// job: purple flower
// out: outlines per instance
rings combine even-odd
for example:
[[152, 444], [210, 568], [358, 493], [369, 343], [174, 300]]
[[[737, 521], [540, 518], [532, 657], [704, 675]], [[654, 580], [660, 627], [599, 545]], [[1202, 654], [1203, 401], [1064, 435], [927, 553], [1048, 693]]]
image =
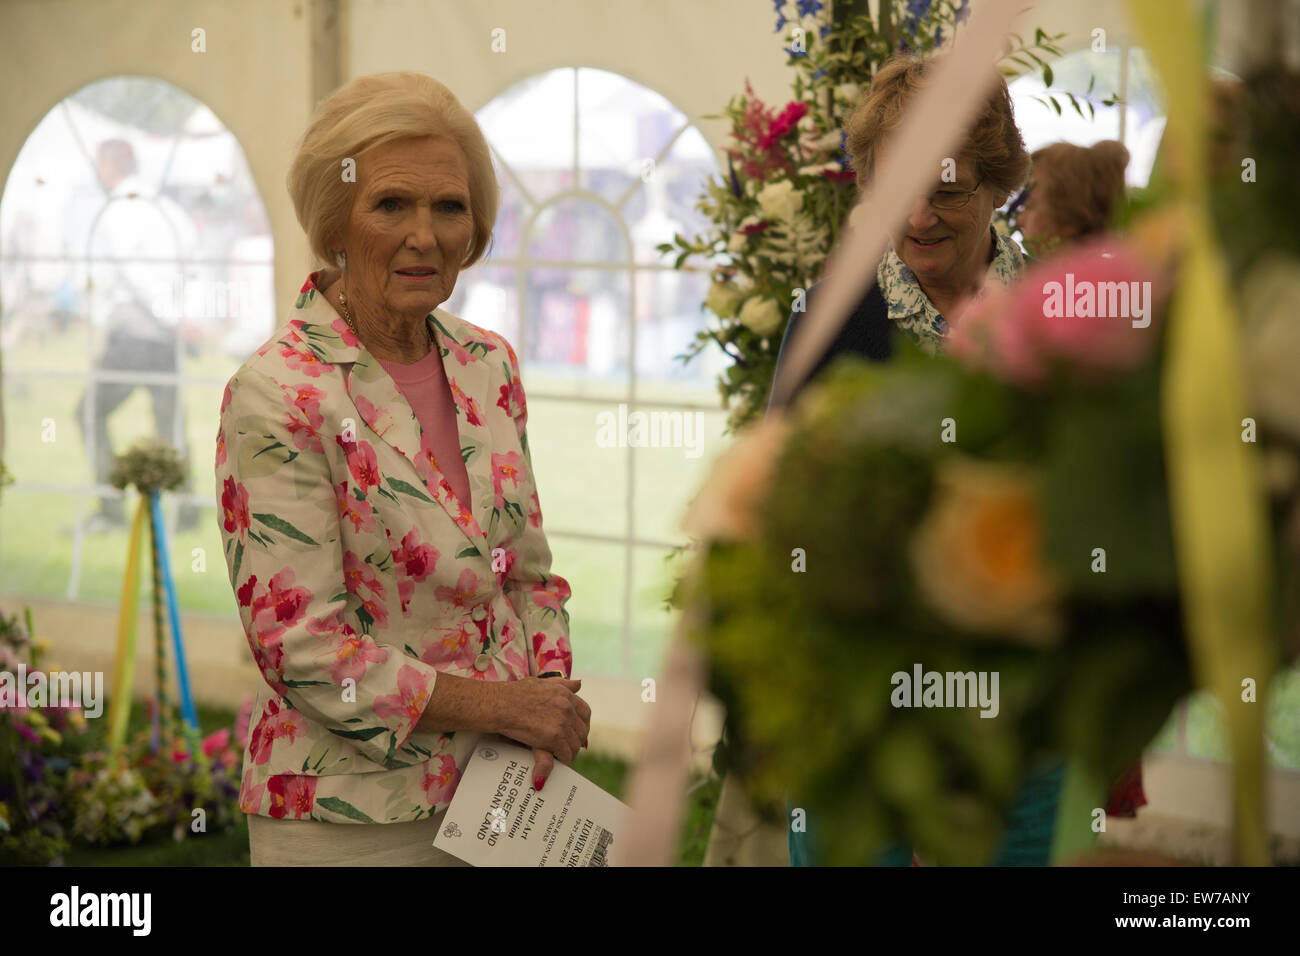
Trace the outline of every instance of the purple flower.
[[820, 12], [823, 8], [823, 3], [818, 0], [797, 0], [797, 6], [800, 17], [810, 16]]
[[733, 158], [729, 153], [728, 157], [729, 177], [732, 190], [735, 197], [742, 198], [742, 190], [737, 177], [734, 167], [734, 162]]
[[927, 14], [932, 4], [932, 0], [907, 0], [907, 10], [909, 18], [914, 22], [920, 19]]
[[963, 23], [970, 17], [970, 11], [969, 0], [963, 0], [955, 12], [955, 23]]

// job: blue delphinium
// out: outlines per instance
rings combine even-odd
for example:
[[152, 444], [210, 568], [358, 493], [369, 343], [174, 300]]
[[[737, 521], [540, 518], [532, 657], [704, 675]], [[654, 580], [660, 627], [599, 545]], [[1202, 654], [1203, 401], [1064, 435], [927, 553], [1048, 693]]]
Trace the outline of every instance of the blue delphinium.
[[772, 0], [774, 11], [777, 13], [778, 17], [774, 32], [780, 32], [789, 21], [784, 15], [784, 9], [786, 5], [786, 0]]
[[963, 23], [970, 17], [970, 0], [963, 0], [955, 12], [955, 23]]
[[798, 12], [801, 17], [805, 17], [814, 15], [823, 9], [823, 3], [819, 0], [797, 0], [797, 6]]

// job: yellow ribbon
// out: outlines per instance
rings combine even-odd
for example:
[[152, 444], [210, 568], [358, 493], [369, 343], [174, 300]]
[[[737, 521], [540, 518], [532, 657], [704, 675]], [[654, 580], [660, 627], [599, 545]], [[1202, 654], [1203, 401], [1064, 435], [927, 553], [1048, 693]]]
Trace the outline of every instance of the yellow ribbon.
[[[1188, 210], [1179, 284], [1171, 300], [1162, 406], [1175, 550], [1195, 683], [1211, 692], [1223, 706], [1233, 758], [1233, 793], [1237, 864], [1269, 865], [1266, 805], [1264, 731], [1268, 686], [1276, 661], [1276, 636], [1271, 613], [1273, 584], [1266, 508], [1257, 449], [1242, 440], [1243, 420], [1247, 415], [1239, 323], [1208, 212], [1207, 86], [1201, 33], [1189, 0], [1130, 0], [1130, 6], [1167, 93], [1167, 166], [1174, 194]], [[1249, 678], [1257, 685], [1253, 702], [1243, 702], [1243, 685]]]
[[136, 648], [136, 629], [140, 556], [147, 497], [141, 494], [133, 522], [126, 570], [119, 610], [119, 619], [113, 688], [109, 714], [109, 743], [115, 750], [125, 742], [129, 714]]

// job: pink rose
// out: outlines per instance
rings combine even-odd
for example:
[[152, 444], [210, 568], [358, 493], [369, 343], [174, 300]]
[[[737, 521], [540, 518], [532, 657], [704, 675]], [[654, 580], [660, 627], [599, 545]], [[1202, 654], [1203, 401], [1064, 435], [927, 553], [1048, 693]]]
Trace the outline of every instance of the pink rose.
[[1133, 244], [1109, 235], [1071, 248], [1054, 258], [1036, 266], [1010, 287], [990, 290], [959, 314], [947, 344], [951, 354], [968, 367], [985, 369], [1006, 382], [1029, 387], [1043, 385], [1057, 369], [1089, 381], [1100, 381], [1141, 366], [1155, 347], [1159, 332], [1154, 320], [1165, 293], [1165, 283]]

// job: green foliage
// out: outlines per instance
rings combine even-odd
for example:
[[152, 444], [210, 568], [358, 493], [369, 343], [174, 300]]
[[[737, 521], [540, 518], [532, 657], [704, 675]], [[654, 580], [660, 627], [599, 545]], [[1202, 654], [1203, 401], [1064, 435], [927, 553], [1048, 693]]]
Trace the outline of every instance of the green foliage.
[[[711, 689], [729, 711], [723, 766], [740, 774], [763, 815], [783, 819], [788, 801], [808, 810], [821, 858], [830, 865], [863, 865], [896, 840], [943, 864], [978, 865], [991, 858], [1021, 780], [1043, 761], [1068, 755], [1111, 777], [1139, 754], [1191, 683], [1173, 573], [1158, 417], [1159, 362], [1110, 384], [1071, 383], [1043, 395], [1024, 392], [946, 359], [906, 353], [886, 367], [848, 358], [835, 364], [793, 411], [793, 429], [773, 466], [779, 480], [764, 495], [753, 540], [711, 543], [699, 554], [698, 591], [681, 599], [703, 613], [703, 624], [692, 634], [711, 659]], [[1040, 559], [1067, 584], [1059, 598], [1066, 629], [1055, 643], [1027, 644], [1016, 633], [976, 634], [944, 617], [919, 590], [919, 574], [933, 574], [914, 553], [917, 531], [939, 501], [937, 478], [955, 451], [940, 439], [940, 421], [949, 416], [960, 424], [959, 455], [988, 462], [1021, 462], [1046, 475], [1038, 501], [1047, 542]], [[916, 663], [926, 672], [998, 674], [998, 715], [981, 718], [980, 707], [899, 707], [891, 700], [898, 671], [910, 676]], [[1121, 529], [1124, 557], [1096, 576], [1087, 569], [1091, 543]], [[795, 547], [806, 552], [806, 572], [791, 568]]]
[[[1096, 599], [1171, 593], [1177, 586], [1159, 413], [1159, 366], [1154, 366], [1103, 391], [1073, 391], [1058, 399], [1043, 466], [1047, 534], [1045, 545], [1050, 559], [1063, 571], [1074, 593]], [[1106, 573], [1095, 573], [1093, 551], [1099, 547], [1105, 550]]]

